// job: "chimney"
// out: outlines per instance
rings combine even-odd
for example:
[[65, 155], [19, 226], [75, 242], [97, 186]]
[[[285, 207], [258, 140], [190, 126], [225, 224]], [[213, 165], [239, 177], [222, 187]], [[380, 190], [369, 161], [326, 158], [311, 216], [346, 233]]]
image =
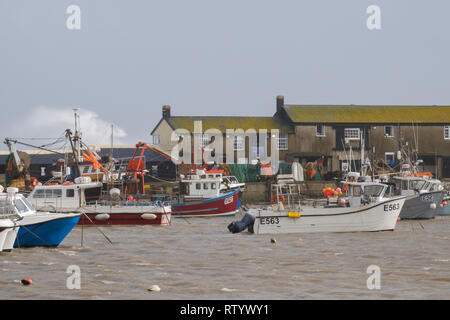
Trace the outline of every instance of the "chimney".
[[164, 105], [162, 108], [162, 114], [163, 118], [170, 118], [171, 116], [171, 107], [168, 105]]
[[278, 95], [276, 99], [277, 101], [277, 107], [276, 111], [277, 113], [281, 112], [282, 109], [284, 105], [284, 96], [282, 95]]

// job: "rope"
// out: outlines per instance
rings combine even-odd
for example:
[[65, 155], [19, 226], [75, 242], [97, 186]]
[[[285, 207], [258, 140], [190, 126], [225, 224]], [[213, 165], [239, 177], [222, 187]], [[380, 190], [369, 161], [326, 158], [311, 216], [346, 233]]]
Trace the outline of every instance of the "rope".
[[111, 245], [112, 243], [112, 241], [102, 232], [100, 228], [98, 228], [95, 224], [83, 210], [80, 210], [81, 213], [94, 225], [97, 229], [110, 243]]

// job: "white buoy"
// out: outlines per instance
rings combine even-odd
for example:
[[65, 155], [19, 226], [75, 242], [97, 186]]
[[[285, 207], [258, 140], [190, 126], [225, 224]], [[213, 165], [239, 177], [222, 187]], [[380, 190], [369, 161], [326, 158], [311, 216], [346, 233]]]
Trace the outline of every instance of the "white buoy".
[[161, 291], [160, 287], [157, 285], [152, 285], [151, 287], [146, 290], [151, 291], [157, 292]]
[[120, 199], [120, 190], [117, 188], [113, 188], [109, 191], [111, 198], [113, 198], [115, 200]]
[[430, 206], [431, 209], [436, 209], [436, 204], [435, 203], [431, 203]]
[[97, 214], [95, 217], [96, 220], [100, 221], [104, 221], [109, 219], [110, 217], [110, 215], [105, 213], [103, 214]]
[[141, 216], [142, 219], [147, 220], [154, 220], [158, 217], [154, 214], [147, 213], [143, 214]]

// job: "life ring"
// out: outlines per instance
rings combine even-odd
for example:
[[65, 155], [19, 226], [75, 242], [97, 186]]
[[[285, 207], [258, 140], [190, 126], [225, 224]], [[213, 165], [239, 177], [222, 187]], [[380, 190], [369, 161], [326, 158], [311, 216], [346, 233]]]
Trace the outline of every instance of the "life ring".
[[[282, 195], [278, 195], [279, 199], [280, 197], [282, 202], [284, 205], [286, 202], [285, 197]], [[275, 202], [276, 197], [277, 199], [277, 195], [274, 195], [271, 199], [271, 204], [274, 204]]]

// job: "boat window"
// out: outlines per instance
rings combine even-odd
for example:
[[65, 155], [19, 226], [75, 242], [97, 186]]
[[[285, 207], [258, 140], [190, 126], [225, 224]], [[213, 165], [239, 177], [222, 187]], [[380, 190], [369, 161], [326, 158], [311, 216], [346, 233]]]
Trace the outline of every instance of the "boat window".
[[45, 197], [44, 190], [40, 189], [41, 190], [36, 190], [33, 196], [33, 198], [43, 198]]
[[422, 189], [423, 190], [428, 190], [428, 189], [430, 185], [430, 183], [428, 182], [426, 182]]
[[416, 185], [416, 189], [421, 190], [425, 184], [425, 181], [417, 181]]
[[216, 176], [218, 179], [221, 175], [222, 174], [216, 174]]
[[417, 183], [420, 181], [416, 180], [410, 180], [409, 183], [409, 188], [410, 190], [414, 190], [417, 186]]
[[395, 189], [397, 190], [401, 190], [401, 180], [395, 179], [393, 180], [395, 184]]
[[52, 189], [48, 189], [43, 191], [45, 192], [44, 198], [52, 198]]
[[361, 187], [358, 185], [354, 185], [352, 189], [353, 189], [353, 196], [357, 196], [355, 197], [361, 196]]
[[197, 190], [201, 190], [201, 183], [196, 183], [196, 188]]
[[16, 199], [15, 201], [15, 205], [19, 212], [20, 213], [24, 213], [30, 210], [26, 207], [26, 206], [20, 199]]
[[29, 210], [34, 211], [34, 209], [33, 205], [29, 202], [27, 198], [22, 198], [22, 200], [26, 206], [27, 206]]
[[61, 198], [62, 196], [62, 189], [54, 189], [53, 192], [53, 197], [56, 198]]
[[215, 183], [211, 183], [211, 188], [212, 190], [216, 189], [216, 184]]
[[402, 180], [401, 185], [402, 190], [408, 190], [408, 181], [404, 180]]
[[89, 166], [85, 166], [83, 170], [84, 175], [85, 174], [89, 172], [90, 167]]
[[438, 184], [433, 183], [431, 186], [430, 191], [437, 191], [438, 190], [437, 185]]
[[214, 178], [214, 175], [213, 174], [209, 174], [208, 177], [209, 178]]
[[75, 190], [73, 189], [67, 189], [66, 192], [66, 197], [70, 197], [71, 198], [75, 196]]
[[383, 186], [375, 185], [368, 185], [364, 187], [364, 195], [374, 197], [379, 197], [381, 194], [384, 188]]
[[204, 183], [204, 190], [207, 190], [208, 188], [208, 183]]

